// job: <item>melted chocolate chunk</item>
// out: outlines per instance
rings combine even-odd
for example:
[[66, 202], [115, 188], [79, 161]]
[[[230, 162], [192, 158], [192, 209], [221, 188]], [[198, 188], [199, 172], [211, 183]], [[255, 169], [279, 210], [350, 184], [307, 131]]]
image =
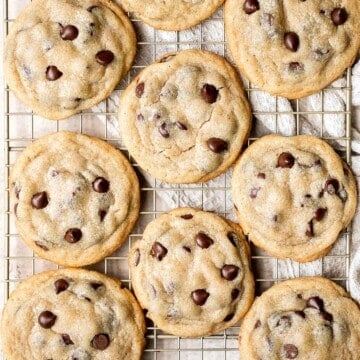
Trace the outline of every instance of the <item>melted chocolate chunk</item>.
[[295, 314], [303, 318], [304, 320], [306, 317], [306, 315], [304, 311], [294, 311]]
[[235, 300], [240, 294], [240, 290], [236, 288], [234, 288], [231, 292], [231, 296], [232, 300]]
[[318, 221], [320, 221], [324, 218], [326, 211], [327, 213], [327, 208], [319, 208], [315, 211], [314, 215], [314, 219]]
[[168, 130], [167, 125], [166, 123], [162, 123], [158, 128], [159, 133], [165, 138], [169, 138], [170, 134]]
[[228, 239], [229, 239], [233, 246], [237, 247], [238, 241], [239, 241], [237, 235], [233, 232], [228, 232], [227, 235]]
[[144, 121], [144, 116], [142, 114], [138, 114], [140, 115], [137, 115], [137, 120], [140, 121]]
[[324, 309], [324, 304], [323, 300], [319, 297], [317, 296], [315, 297], [310, 297], [307, 301], [307, 307], [310, 307], [315, 308], [321, 311]]
[[138, 98], [141, 98], [144, 92], [145, 85], [144, 82], [141, 82], [136, 86], [135, 93]]
[[101, 65], [105, 66], [109, 64], [114, 60], [114, 53], [108, 50], [101, 50], [103, 51], [99, 51], [96, 55], [96, 61]]
[[204, 289], [197, 289], [191, 293], [192, 300], [193, 300], [195, 304], [201, 306], [205, 304], [210, 294]]
[[334, 25], [338, 26], [343, 24], [347, 21], [348, 15], [346, 10], [344, 9], [346, 8], [336, 8], [332, 10], [331, 14], [331, 18], [334, 24]]
[[323, 311], [320, 313], [324, 320], [327, 321], [331, 322], [333, 321], [333, 317], [332, 314], [329, 313], [325, 311]]
[[191, 249], [189, 247], [185, 246], [182, 247], [186, 252], [191, 253]]
[[82, 235], [82, 233], [80, 229], [76, 228], [72, 228], [68, 230], [67, 230], [64, 238], [67, 242], [71, 243], [75, 243], [77, 242], [81, 239]]
[[57, 316], [51, 312], [49, 311], [45, 311], [41, 312], [38, 318], [38, 322], [40, 325], [42, 327], [46, 329], [50, 329], [55, 323]]
[[228, 314], [224, 319], [224, 322], [228, 322], [228, 321], [232, 320], [235, 314], [233, 313]]
[[284, 41], [285, 47], [289, 50], [293, 52], [295, 52], [298, 50], [299, 44], [300, 43], [298, 35], [294, 32], [286, 32], [284, 36]]
[[141, 255], [140, 254], [140, 250], [138, 249], [137, 248], [134, 254], [134, 260], [135, 266], [139, 266], [137, 265], [139, 264]]
[[291, 344], [285, 344], [284, 346], [285, 358], [290, 359], [295, 359], [298, 355], [298, 349], [295, 345]]
[[108, 191], [109, 189], [109, 181], [102, 177], [97, 177], [92, 183], [93, 190], [99, 193], [104, 193]]
[[108, 347], [110, 343], [110, 339], [108, 335], [106, 334], [99, 334], [95, 335], [91, 342], [91, 346], [96, 349], [99, 350], [104, 350]]
[[243, 5], [243, 9], [245, 12], [245, 13], [249, 15], [259, 10], [260, 6], [258, 0], [246, 0]]
[[157, 260], [162, 261], [162, 260], [166, 255], [168, 251], [161, 243], [157, 242], [155, 242], [152, 246], [150, 254], [152, 256], [157, 258]]
[[56, 294], [58, 294], [68, 289], [69, 285], [69, 283], [64, 279], [59, 279], [54, 282], [55, 290]]
[[205, 84], [202, 88], [201, 93], [201, 95], [205, 102], [211, 104], [215, 102], [216, 102], [218, 95], [218, 91], [215, 86], [209, 84]]
[[329, 179], [328, 179], [325, 184], [325, 190], [329, 193], [327, 194], [333, 195], [337, 193], [339, 189], [340, 186], [338, 180], [333, 178]]
[[295, 162], [295, 158], [291, 154], [287, 152], [284, 152], [279, 155], [278, 160], [277, 167], [286, 168], [292, 168]]
[[200, 248], [205, 249], [209, 248], [214, 242], [210, 237], [205, 234], [200, 232], [196, 235], [195, 240], [197, 244]]
[[185, 214], [180, 217], [186, 220], [192, 219], [193, 217], [193, 215], [191, 214]]
[[218, 138], [212, 137], [214, 138], [209, 138], [207, 141], [207, 145], [209, 149], [215, 153], [220, 153], [228, 149], [228, 144], [225, 140]]
[[61, 334], [62, 339], [65, 344], [66, 345], [70, 345], [74, 344], [69, 335], [67, 334]]
[[267, 178], [266, 177], [265, 173], [258, 173], [257, 178], [263, 179]]
[[69, 40], [71, 41], [77, 38], [79, 33], [78, 29], [75, 26], [71, 25], [67, 25], [61, 29], [60, 35], [63, 40]]
[[238, 267], [234, 265], [224, 265], [222, 269], [221, 270], [221, 276], [225, 279], [229, 281], [230, 281], [234, 280], [237, 276], [238, 275], [239, 267]]
[[57, 67], [52, 65], [53, 66], [48, 66], [46, 70], [46, 79], [50, 81], [54, 81], [60, 78], [63, 74]]
[[105, 210], [100, 210], [99, 209], [98, 214], [100, 218], [100, 222], [102, 222], [104, 219], [107, 213]]

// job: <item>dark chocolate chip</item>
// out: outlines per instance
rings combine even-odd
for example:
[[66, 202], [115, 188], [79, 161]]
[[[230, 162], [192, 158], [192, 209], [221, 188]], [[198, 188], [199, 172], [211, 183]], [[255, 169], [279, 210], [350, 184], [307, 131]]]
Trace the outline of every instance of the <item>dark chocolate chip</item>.
[[239, 267], [234, 265], [224, 265], [222, 269], [221, 270], [221, 276], [225, 279], [229, 281], [230, 281], [234, 280], [237, 276], [238, 275]]
[[93, 190], [100, 193], [104, 193], [108, 191], [109, 189], [109, 181], [102, 177], [97, 177], [93, 182], [92, 184]]
[[91, 346], [96, 349], [100, 350], [104, 350], [108, 347], [110, 343], [110, 339], [108, 335], [106, 334], [99, 334], [95, 335], [91, 342]]
[[47, 247], [39, 242], [37, 241], [35, 241], [35, 244], [42, 249], [46, 251], [50, 250], [47, 248], [49, 247]]
[[67, 334], [61, 334], [62, 339], [65, 344], [66, 345], [70, 345], [74, 344], [69, 335]]
[[232, 320], [235, 314], [233, 313], [228, 314], [224, 319], [224, 322], [228, 322], [228, 321]]
[[137, 120], [140, 121], [144, 121], [144, 116], [142, 114], [138, 114], [137, 116]]
[[136, 86], [135, 93], [138, 98], [141, 98], [144, 92], [145, 85], [144, 82], [141, 82]]
[[61, 71], [60, 72], [56, 66], [48, 66], [46, 70], [46, 76], [47, 80], [52, 81], [54, 81], [60, 78], [63, 74]]
[[218, 91], [215, 86], [209, 84], [205, 84], [202, 88], [201, 93], [201, 95], [205, 102], [211, 104], [215, 102], [216, 102], [218, 95]]
[[193, 215], [191, 214], [185, 214], [180, 217], [186, 220], [192, 219], [193, 217]]
[[67, 242], [71, 243], [75, 243], [79, 241], [81, 239], [82, 235], [82, 233], [80, 229], [76, 228], [72, 228], [68, 230], [67, 230], [65, 235], [64, 238]]
[[91, 282], [90, 284], [93, 289], [96, 290], [100, 287], [104, 285], [101, 283]]
[[75, 26], [71, 25], [67, 25], [61, 29], [60, 35], [63, 40], [73, 40], [77, 38], [79, 33], [78, 29]]
[[243, 9], [245, 12], [245, 13], [250, 15], [258, 10], [259, 10], [260, 6], [258, 0], [246, 0], [243, 5]]
[[240, 295], [240, 290], [236, 288], [234, 288], [231, 293], [231, 297], [233, 301], [234, 300]]
[[195, 237], [195, 240], [197, 244], [200, 248], [205, 249], [209, 248], [214, 242], [210, 237], [203, 233], [199, 232]]
[[324, 218], [326, 211], [327, 213], [327, 208], [319, 208], [315, 211], [314, 215], [314, 219], [318, 221], [320, 221]]
[[31, 202], [33, 207], [34, 208], [38, 209], [42, 209], [46, 207], [48, 205], [48, 201], [47, 194], [44, 190], [43, 192], [35, 193], [37, 194], [33, 195]]
[[257, 178], [263, 179], [267, 178], [266, 177], [265, 173], [258, 173]]
[[323, 300], [319, 297], [317, 296], [315, 297], [310, 297], [307, 301], [307, 307], [310, 307], [315, 308], [321, 311], [324, 309], [324, 304]]
[[323, 189], [319, 192], [318, 197], [321, 198], [322, 198], [324, 194], [324, 190]]
[[51, 312], [49, 311], [45, 311], [41, 312], [38, 318], [38, 322], [40, 325], [42, 327], [46, 329], [50, 329], [55, 323], [57, 316]]
[[314, 236], [313, 221], [311, 220], [308, 224], [306, 230], [305, 235], [306, 233], [306, 236], [310, 237]]
[[285, 358], [290, 359], [295, 359], [298, 355], [298, 349], [295, 345], [291, 344], [285, 344], [284, 346]]
[[98, 6], [94, 5], [92, 7], [91, 5], [88, 9], [87, 7], [87, 11], [91, 12], [96, 8], [98, 8]]
[[228, 149], [228, 143], [222, 139], [213, 137], [214, 138], [209, 138], [207, 141], [207, 145], [211, 151], [212, 151], [215, 153], [219, 153], [224, 151]]
[[109, 64], [114, 60], [114, 53], [108, 50], [102, 50], [96, 54], [96, 61], [101, 65], [105, 66]]
[[162, 261], [162, 260], [166, 255], [168, 251], [161, 243], [157, 242], [155, 242], [152, 246], [150, 254], [154, 257], [158, 258], [157, 259], [157, 260]]
[[255, 198], [257, 197], [257, 193], [259, 192], [260, 188], [252, 188], [251, 190], [250, 188], [250, 192], [249, 194], [250, 198], [254, 199]]
[[311, 194], [307, 194], [306, 193], [305, 198], [311, 198], [312, 197]]
[[238, 241], [239, 241], [237, 235], [233, 232], [228, 232], [227, 235], [228, 238], [233, 245], [233, 246], [237, 247]]
[[159, 133], [165, 138], [169, 138], [170, 134], [167, 128], [167, 127], [166, 123], [162, 123], [158, 128]]
[[64, 279], [59, 279], [54, 282], [55, 290], [56, 294], [58, 294], [68, 289], [69, 285], [69, 283]]
[[98, 214], [100, 218], [101, 223], [105, 217], [107, 213], [105, 210], [100, 210], [99, 209]]
[[296, 72], [299, 72], [304, 70], [304, 65], [302, 63], [296, 62], [290, 62], [289, 65], [289, 70]]
[[192, 300], [193, 300], [195, 304], [201, 306], [205, 304], [210, 294], [204, 289], [197, 289], [191, 293]]
[[325, 186], [325, 190], [331, 195], [333, 195], [337, 193], [339, 189], [339, 183], [337, 179], [332, 178], [327, 180]]
[[299, 39], [298, 35], [294, 32], [286, 32], [284, 36], [284, 41], [285, 47], [289, 50], [293, 52], [295, 52], [298, 50], [299, 44]]
[[332, 10], [331, 14], [331, 18], [334, 24], [337, 26], [341, 25], [345, 23], [348, 17], [348, 16], [347, 12], [345, 8], [336, 8]]
[[185, 246], [182, 247], [182, 248], [189, 253], [191, 253], [191, 249], [189, 247]]
[[306, 317], [306, 315], [304, 311], [295, 311], [294, 313], [299, 316], [303, 318], [304, 320]]
[[137, 265], [139, 264], [141, 255], [140, 254], [140, 250], [138, 249], [137, 248], [134, 254], [134, 262], [135, 266], [139, 266]]
[[333, 317], [332, 314], [329, 313], [325, 311], [324, 311], [320, 313], [322, 314], [321, 315], [325, 321], [333, 322], [331, 321], [333, 321]]
[[184, 124], [178, 121], [176, 121], [175, 124], [179, 129], [183, 130], [187, 130], [187, 126]]
[[292, 168], [295, 162], [295, 157], [294, 159], [293, 155], [287, 152], [284, 152], [279, 155], [278, 160], [277, 167], [286, 168]]
[[261, 321], [259, 320], [257, 320], [254, 326], [254, 329], [256, 329], [260, 327], [261, 325]]
[[18, 204], [17, 202], [14, 206], [14, 211], [13, 209], [15, 216], [17, 216], [17, 212]]

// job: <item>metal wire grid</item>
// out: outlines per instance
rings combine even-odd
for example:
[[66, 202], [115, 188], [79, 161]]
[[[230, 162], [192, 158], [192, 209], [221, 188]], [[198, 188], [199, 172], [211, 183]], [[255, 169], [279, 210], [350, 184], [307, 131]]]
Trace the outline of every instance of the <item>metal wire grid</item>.
[[[66, 129], [98, 136], [112, 143], [125, 153], [136, 169], [138, 165], [131, 159], [118, 137], [109, 134], [109, 124], [117, 118], [116, 110], [106, 99], [100, 107], [84, 111], [70, 120], [51, 122], [39, 119], [30, 110], [20, 106], [21, 110], [13, 111], [13, 103], [20, 105], [4, 83], [4, 137], [5, 159], [4, 226], [1, 237], [3, 252], [1, 259], [2, 272], [1, 285], [3, 305], [17, 282], [46, 268], [57, 268], [57, 266], [35, 257], [33, 252], [21, 245], [17, 246], [21, 241], [17, 234], [10, 208], [8, 175], [16, 157], [25, 147], [38, 137], [47, 133]], [[162, 205], [159, 209], [158, 198], [164, 190], [176, 194], [177, 206], [185, 206], [179, 195], [184, 191], [200, 192], [201, 202], [196, 205], [207, 210], [213, 210], [226, 217], [232, 217], [232, 204], [227, 201], [230, 190], [228, 174], [206, 184], [182, 185], [174, 185], [164, 184], [154, 179], [149, 184], [141, 180], [141, 196], [145, 199], [140, 216], [140, 221], [129, 237], [128, 242], [119, 250], [99, 264], [91, 268], [116, 276], [131, 289], [129, 272], [127, 266], [127, 254], [133, 242], [140, 238], [146, 224], [160, 214], [170, 209]], [[138, 31], [138, 52], [137, 59], [130, 72], [114, 93], [120, 94], [136, 73], [158, 57], [161, 53], [188, 48], [199, 48], [215, 51], [227, 57], [224, 35], [222, 9], [216, 15], [197, 26], [187, 39], [187, 32], [172, 32], [173, 40], [163, 40], [164, 32], [145, 27], [148, 33], [144, 35]], [[237, 346], [237, 334], [240, 327], [234, 327], [216, 335], [195, 339], [184, 339], [166, 334], [148, 321], [146, 334], [147, 344], [143, 359], [165, 360], [180, 359], [230, 360], [239, 358]], [[349, 68], [346, 73], [346, 87], [326, 89], [321, 92], [321, 110], [309, 112], [300, 111], [299, 100], [295, 100], [293, 113], [296, 118], [296, 134], [302, 134], [301, 116], [321, 114], [321, 137], [327, 140], [342, 140], [346, 145], [346, 149], [342, 156], [350, 165], [351, 161], [351, 72]], [[350, 258], [351, 226], [341, 236], [335, 249], [327, 256], [321, 260], [321, 274], [334, 280], [348, 288], [348, 275]], [[278, 281], [283, 280], [281, 274], [282, 261], [270, 256], [258, 249], [253, 248], [252, 262], [255, 274], [258, 294]], [[336, 138], [323, 137], [324, 119], [325, 114], [342, 114], [345, 127], [345, 136]], [[324, 107], [324, 95], [326, 91], [341, 91], [346, 91], [346, 108], [344, 112], [330, 111]], [[207, 209], [203, 199], [207, 191], [211, 191], [224, 200], [222, 209]], [[4, 39], [15, 16], [10, 16], [10, 6], [14, 1], [3, 0], [3, 27]], [[275, 120], [275, 133], [279, 130], [278, 117], [287, 113], [278, 111], [278, 99], [273, 112], [253, 112], [254, 116], [261, 115], [273, 116]], [[98, 128], [95, 134], [89, 131], [88, 125], [94, 117], [104, 119], [102, 133]], [[222, 25], [221, 38], [214, 39], [210, 36], [211, 28]], [[340, 273], [332, 273], [331, 266], [335, 261], [344, 270]], [[301, 276], [307, 264], [296, 264], [297, 272], [294, 276]], [[142, 62], [143, 52], [152, 53], [150, 61]], [[129, 14], [136, 29], [144, 25]], [[246, 92], [259, 91], [250, 84], [246, 84]], [[14, 124], [18, 129], [20, 123], [21, 133], [12, 131]], [[265, 263], [269, 265], [270, 271], [263, 271]], [[257, 137], [249, 137], [248, 144], [254, 141]], [[22, 4], [29, 1], [15, 0]], [[1, 352], [0, 359], [5, 359]]]

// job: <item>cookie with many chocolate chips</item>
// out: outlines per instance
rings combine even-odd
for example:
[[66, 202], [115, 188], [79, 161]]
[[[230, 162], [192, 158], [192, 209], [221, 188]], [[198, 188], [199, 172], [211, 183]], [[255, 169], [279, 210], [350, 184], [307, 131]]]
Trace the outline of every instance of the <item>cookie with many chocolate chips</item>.
[[210, 213], [191, 208], [179, 208], [162, 215], [147, 226], [142, 239], [134, 244], [129, 255], [132, 285], [142, 307], [147, 310], [147, 316], [161, 329], [176, 336], [189, 337], [203, 336], [215, 333], [234, 325], [243, 317], [252, 303], [254, 295], [254, 280], [250, 269], [249, 248], [240, 228], [235, 224]]
[[271, 254], [280, 258], [289, 258], [302, 262], [310, 261], [326, 255], [342, 230], [349, 224], [355, 212], [357, 197], [356, 187], [354, 178], [349, 168], [326, 142], [315, 137], [303, 135], [292, 137], [284, 137], [277, 135], [270, 135], [261, 138], [251, 145], [243, 154], [235, 167], [232, 180], [232, 193], [236, 211], [240, 224], [251, 241]]
[[5, 74], [8, 85], [14, 94], [36, 113], [48, 119], [63, 119], [90, 107], [107, 98], [131, 66], [136, 50], [136, 40], [134, 31], [130, 22], [121, 9], [111, 0], [33, 0], [19, 16], [11, 27], [5, 46]]
[[274, 95], [279, 95], [289, 98], [300, 98], [319, 91], [343, 74], [346, 68], [353, 63], [360, 46], [360, 4], [358, 0], [295, 0], [279, 1], [257, 0], [227, 0], [224, 11], [227, 40], [230, 52], [235, 62], [241, 71], [252, 82], [262, 89]]
[[1, 337], [5, 354], [8, 360], [102, 360], [107, 359], [118, 360], [122, 359], [133, 360], [140, 360], [142, 352], [145, 346], [145, 324], [142, 310], [131, 293], [126, 289], [121, 289], [119, 281], [93, 271], [74, 269], [64, 269], [40, 273], [25, 280], [14, 290], [4, 308], [1, 323]]
[[360, 333], [360, 311], [357, 305], [342, 288], [330, 280], [319, 277], [309, 277], [288, 280], [275, 285], [256, 299], [250, 310], [246, 315], [242, 323], [239, 336], [240, 355], [242, 360], [256, 360], [260, 359], [273, 360], [293, 359], [302, 360], [352, 360], [359, 359]]
[[146, 23], [158, 29], [175, 31], [173, 30], [183, 30], [194, 26], [212, 15], [222, 4], [225, 0], [178, 0], [174, 2], [173, 0], [121, 0], [121, 4], [126, 11], [133, 12], [138, 17]]
[[160, 180], [175, 183], [190, 183], [210, 180], [224, 172], [237, 158], [250, 130], [250, 109], [242, 87], [241, 81], [232, 66], [224, 58], [209, 52], [194, 49], [165, 55], [156, 62], [143, 70], [127, 88], [120, 99], [119, 116], [121, 133], [128, 150], [141, 167]]
[[16, 217], [16, 226], [25, 243], [32, 248], [38, 256], [65, 266], [82, 266], [99, 261], [114, 251], [125, 241], [139, 214], [140, 195], [138, 179], [129, 162], [119, 151], [100, 139], [70, 132], [59, 132], [39, 139], [26, 148], [17, 159], [10, 174], [10, 193], [12, 206]]

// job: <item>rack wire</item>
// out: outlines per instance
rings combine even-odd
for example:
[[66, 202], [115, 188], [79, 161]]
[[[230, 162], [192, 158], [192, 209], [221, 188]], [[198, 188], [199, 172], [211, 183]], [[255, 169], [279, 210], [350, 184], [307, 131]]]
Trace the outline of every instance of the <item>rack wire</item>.
[[[3, 90], [4, 110], [3, 119], [4, 171], [5, 183], [3, 197], [3, 219], [4, 225], [0, 240], [1, 257], [0, 304], [4, 305], [10, 293], [20, 280], [45, 269], [57, 268], [57, 266], [36, 257], [32, 251], [23, 246], [14, 225], [14, 219], [10, 208], [8, 175], [17, 155], [28, 145], [40, 136], [59, 130], [70, 130], [97, 136], [113, 144], [127, 155], [136, 170], [138, 166], [131, 158], [119, 137], [111, 130], [117, 118], [117, 100], [121, 92], [141, 69], [152, 62], [163, 53], [191, 48], [198, 48], [213, 51], [228, 58], [226, 49], [222, 8], [215, 15], [189, 31], [175, 32], [157, 31], [147, 26], [129, 14], [138, 35], [138, 54], [134, 65], [127, 76], [114, 92], [111, 98], [104, 101], [99, 105], [65, 121], [47, 121], [35, 115], [27, 108], [19, 102], [4, 84]], [[141, 197], [145, 200], [141, 209], [140, 220], [127, 241], [120, 249], [100, 263], [90, 268], [116, 276], [131, 289], [131, 285], [127, 263], [127, 255], [132, 243], [141, 237], [146, 224], [165, 211], [177, 206], [186, 206], [181, 195], [189, 191], [197, 194], [198, 203], [191, 205], [215, 212], [228, 218], [232, 217], [233, 208], [230, 199], [229, 173], [205, 184], [181, 185], [171, 185], [162, 183], [154, 179], [150, 180], [141, 177]], [[167, 360], [179, 359], [199, 360], [230, 360], [239, 358], [237, 343], [238, 326], [226, 330], [216, 335], [195, 339], [185, 339], [165, 334], [148, 320], [146, 334], [147, 346], [142, 359]], [[321, 110], [308, 112], [301, 111], [299, 100], [293, 101], [293, 111], [285, 112], [279, 111], [277, 98], [271, 112], [253, 112], [254, 116], [267, 115], [275, 118], [275, 133], [279, 130], [278, 117], [285, 114], [294, 114], [296, 121], [296, 134], [302, 134], [302, 118], [311, 115], [321, 115], [321, 137], [328, 141], [336, 140], [345, 143], [345, 151], [341, 154], [346, 162], [351, 163], [351, 73], [349, 68], [345, 75], [347, 85], [325, 89], [321, 92]], [[325, 275], [348, 289], [348, 276], [350, 257], [351, 225], [341, 235], [334, 249], [324, 258], [318, 261], [318, 275]], [[256, 279], [256, 291], [258, 295], [275, 283], [283, 280], [282, 271], [285, 261], [276, 259], [253, 247], [252, 263]], [[337, 114], [343, 116], [345, 132], [343, 137], [324, 137], [324, 115]], [[24, 6], [29, 0], [3, 0], [3, 29], [4, 39], [17, 13], [14, 9], [18, 5]], [[324, 94], [328, 91], [341, 91], [346, 93], [346, 110], [339, 112], [327, 109], [324, 104]], [[209, 191], [219, 198], [221, 205], [216, 208], [209, 207], [205, 200]], [[308, 264], [297, 264], [288, 260], [296, 269], [294, 276], [306, 275]], [[166, 192], [176, 199], [176, 206], [164, 203], [162, 195]], [[258, 90], [245, 82], [247, 94]], [[249, 144], [257, 138], [252, 135], [248, 140]], [[339, 271], [333, 272], [333, 263]], [[0, 359], [6, 359], [0, 352]]]

